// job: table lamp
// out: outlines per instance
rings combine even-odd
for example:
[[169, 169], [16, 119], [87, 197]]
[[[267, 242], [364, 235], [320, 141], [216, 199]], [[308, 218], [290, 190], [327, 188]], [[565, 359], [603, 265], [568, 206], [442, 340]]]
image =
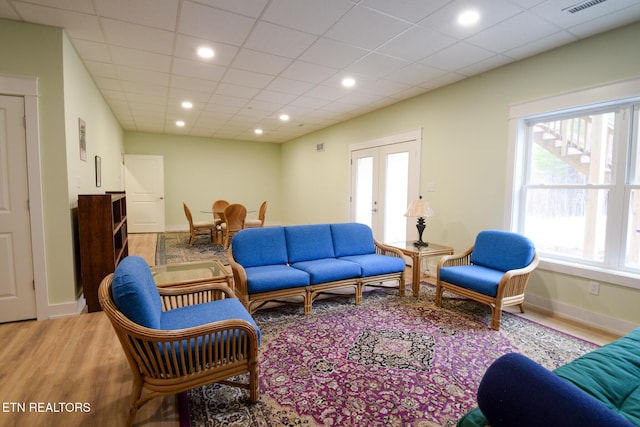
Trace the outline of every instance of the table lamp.
[[422, 199], [422, 195], [417, 200], [412, 201], [404, 215], [406, 217], [418, 217], [416, 226], [419, 234], [419, 239], [413, 243], [414, 246], [419, 247], [424, 247], [428, 246], [428, 243], [423, 241], [422, 238], [423, 232], [425, 228], [425, 217], [430, 217], [434, 215], [434, 213], [427, 202]]

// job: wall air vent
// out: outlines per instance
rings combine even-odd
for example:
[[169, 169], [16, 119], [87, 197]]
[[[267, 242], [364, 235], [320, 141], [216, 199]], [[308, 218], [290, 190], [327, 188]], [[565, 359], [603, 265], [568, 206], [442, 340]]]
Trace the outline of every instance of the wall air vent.
[[590, 1], [585, 1], [577, 3], [569, 7], [562, 9], [563, 12], [566, 11], [573, 14], [579, 12], [596, 5], [604, 2], [608, 0], [588, 0]]

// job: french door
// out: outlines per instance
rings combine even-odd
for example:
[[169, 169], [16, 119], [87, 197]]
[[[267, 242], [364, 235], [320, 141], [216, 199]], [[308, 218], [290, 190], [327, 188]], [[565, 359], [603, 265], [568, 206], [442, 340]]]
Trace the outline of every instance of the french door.
[[407, 219], [404, 215], [410, 202], [419, 197], [420, 133], [410, 132], [363, 143], [351, 147], [351, 220], [368, 225], [372, 228], [375, 238], [386, 243], [407, 241], [408, 226]]

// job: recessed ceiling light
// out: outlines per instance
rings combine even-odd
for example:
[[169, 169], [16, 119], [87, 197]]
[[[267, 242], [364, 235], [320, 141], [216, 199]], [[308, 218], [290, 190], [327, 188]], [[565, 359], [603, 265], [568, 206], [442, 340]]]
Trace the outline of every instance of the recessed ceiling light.
[[179, 121], [176, 121], [176, 126], [180, 127], [184, 127], [185, 126], [185, 122], [181, 120], [177, 120]]
[[183, 101], [181, 104], [181, 106], [185, 109], [191, 109], [193, 107], [193, 103], [189, 101]]
[[350, 77], [347, 77], [342, 80], [342, 85], [345, 87], [353, 87], [355, 84], [356, 83], [355, 79]]
[[288, 121], [290, 118], [288, 114], [281, 114], [279, 117], [281, 121]]
[[259, 128], [258, 128], [254, 130], [254, 132], [256, 135], [260, 135], [263, 134], [263, 130]]
[[458, 17], [458, 23], [463, 26], [469, 26], [474, 24], [478, 22], [480, 18], [480, 14], [475, 10], [469, 10], [462, 12]]
[[214, 50], [209, 47], [204, 46], [197, 49], [197, 53], [200, 57], [205, 59], [209, 59], [213, 57], [215, 53], [214, 54]]

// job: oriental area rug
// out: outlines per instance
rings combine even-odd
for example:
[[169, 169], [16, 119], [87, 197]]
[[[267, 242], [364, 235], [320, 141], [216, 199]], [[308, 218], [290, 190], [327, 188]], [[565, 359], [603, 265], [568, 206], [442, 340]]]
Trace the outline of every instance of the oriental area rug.
[[[366, 292], [361, 305], [355, 306], [352, 298], [331, 298], [314, 302], [312, 315], [304, 316], [301, 307], [288, 305], [257, 311], [254, 317], [262, 333], [260, 352], [260, 402], [251, 405], [247, 391], [218, 384], [212, 384], [179, 394], [181, 427], [228, 426], [240, 427], [311, 426], [454, 426], [458, 418], [476, 405], [475, 396], [482, 375], [494, 360], [508, 352], [521, 352], [549, 369], [555, 369], [598, 346], [509, 313], [503, 315], [500, 332], [489, 329], [491, 319], [488, 307], [465, 299], [447, 298], [441, 309], [434, 305], [434, 286], [423, 284], [418, 299], [411, 296], [400, 297], [394, 288]], [[202, 236], [192, 247], [188, 247], [188, 234], [165, 233], [158, 238], [158, 254], [165, 254], [165, 262], [193, 261], [213, 256], [225, 257], [225, 253]]]

